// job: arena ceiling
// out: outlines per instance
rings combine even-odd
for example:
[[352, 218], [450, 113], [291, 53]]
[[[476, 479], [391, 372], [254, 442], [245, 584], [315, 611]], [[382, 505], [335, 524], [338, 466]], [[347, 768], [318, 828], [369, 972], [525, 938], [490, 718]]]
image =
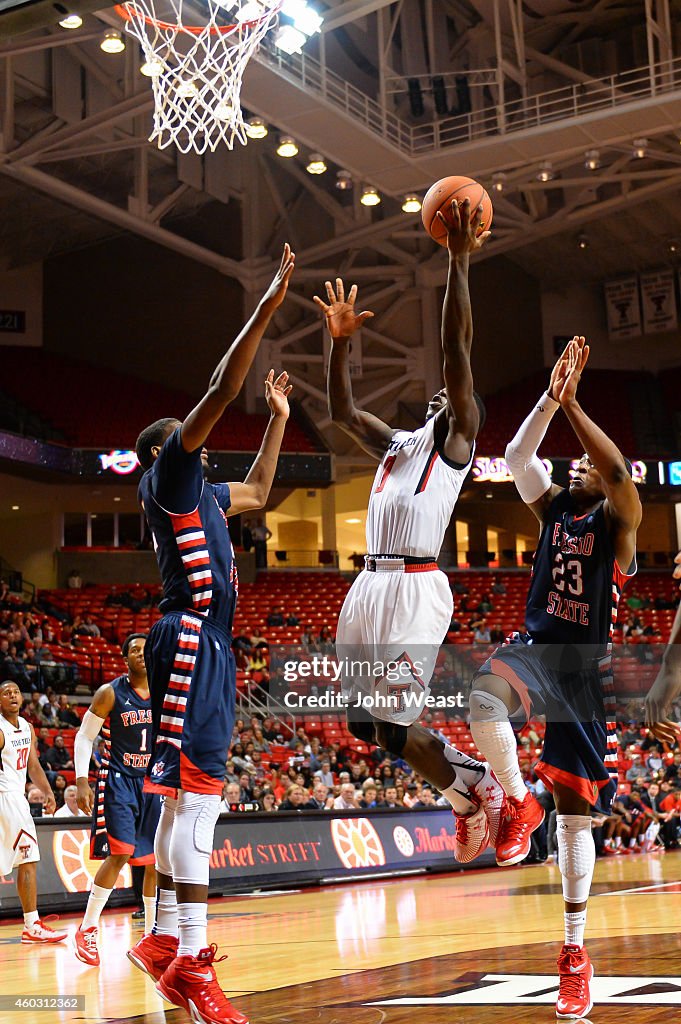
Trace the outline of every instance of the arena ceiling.
[[[313, 0], [325, 22], [300, 55], [289, 56], [265, 44], [247, 68], [242, 94], [244, 108], [271, 127], [267, 139], [200, 157], [149, 145], [152, 101], [150, 82], [139, 74], [140, 51], [130, 36], [123, 54], [104, 54], [99, 45], [104, 29], [122, 26], [114, 9], [85, 0], [0, 0], [0, 144], [0, 266], [9, 269], [88, 245], [121, 232], [134, 232], [239, 279], [250, 295], [269, 277], [283, 239], [288, 237], [298, 252], [297, 281], [305, 288], [340, 269], [372, 284], [375, 303], [397, 294], [404, 303], [418, 290], [443, 284], [443, 262], [416, 216], [400, 211], [405, 193], [423, 194], [431, 182], [449, 173], [466, 173], [483, 181], [495, 202], [494, 234], [481, 259], [505, 253], [550, 288], [570, 277], [597, 280], [674, 261], [681, 237], [681, 111], [680, 4], [665, 0]], [[399, 366], [401, 381], [432, 383], [419, 355], [401, 350], [399, 337], [377, 336], [370, 396], [388, 399], [379, 382], [387, 364]], [[307, 294], [296, 299], [294, 320], [280, 320], [281, 344], [303, 356], [315, 313]], [[225, 203], [242, 203], [241, 250], [224, 237]], [[298, 140], [300, 155], [288, 161], [275, 155], [277, 137], [283, 133]], [[83, 26], [71, 32], [57, 26], [62, 5], [83, 14]], [[363, 185], [374, 185], [384, 201], [370, 212], [357, 201]], [[305, 170], [309, 152], [322, 153], [330, 169], [314, 179]], [[307, 381], [307, 399], [322, 406], [321, 365], [316, 382]], [[334, 186], [338, 169], [350, 171], [355, 188], [342, 193]]]

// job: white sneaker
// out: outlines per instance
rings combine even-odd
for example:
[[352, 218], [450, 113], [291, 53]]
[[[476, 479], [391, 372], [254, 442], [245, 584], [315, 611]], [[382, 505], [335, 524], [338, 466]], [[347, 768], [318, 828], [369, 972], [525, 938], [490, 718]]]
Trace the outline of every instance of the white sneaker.
[[473, 787], [473, 791], [481, 803], [487, 817], [489, 825], [489, 845], [495, 848], [501, 818], [504, 811], [505, 799], [505, 792], [491, 770], [489, 764], [485, 763], [485, 773], [479, 782]]
[[475, 810], [466, 815], [460, 815], [453, 811], [456, 822], [456, 829], [454, 854], [459, 863], [468, 863], [475, 859], [487, 846], [489, 842], [489, 828], [488, 819], [484, 807], [478, 799], [471, 793], [472, 800], [478, 805]]
[[[24, 926], [21, 938], [21, 943], [51, 944], [61, 942], [67, 938], [67, 932], [58, 932], [47, 926], [43, 920], [38, 920], [31, 927]], [[46, 920], [55, 918], [57, 915], [50, 915]]]

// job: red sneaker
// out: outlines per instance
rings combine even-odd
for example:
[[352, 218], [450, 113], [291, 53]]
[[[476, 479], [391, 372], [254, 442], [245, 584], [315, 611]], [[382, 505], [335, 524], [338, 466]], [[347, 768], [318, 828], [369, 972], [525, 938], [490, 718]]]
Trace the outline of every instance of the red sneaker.
[[505, 794], [503, 789], [492, 772], [490, 766], [485, 764], [485, 773], [479, 782], [472, 789], [481, 802], [488, 820], [489, 828], [489, 844], [496, 848], [500, 820], [505, 811]]
[[142, 938], [127, 954], [128, 959], [137, 967], [148, 975], [155, 983], [161, 976], [177, 955], [178, 937], [150, 933]]
[[570, 945], [563, 945], [557, 962], [559, 973], [559, 993], [556, 1005], [556, 1017], [561, 1020], [577, 1020], [587, 1016], [593, 1005], [590, 989], [590, 983], [594, 975], [593, 967], [585, 947]]
[[[212, 943], [209, 948], [202, 949], [197, 956], [179, 956], [174, 959], [157, 983], [156, 988], [160, 995], [167, 1001], [186, 1010], [194, 1024], [249, 1024], [248, 1018], [234, 1008], [224, 994], [218, 982], [213, 964], [216, 959], [217, 946]], [[221, 956], [218, 961], [227, 959]]]
[[91, 966], [100, 966], [100, 960], [97, 945], [98, 930], [96, 926], [92, 926], [86, 929], [78, 928], [75, 933], [74, 938], [74, 948], [75, 956], [82, 962]]
[[67, 932], [58, 932], [47, 926], [45, 922], [52, 919], [56, 919], [56, 915], [50, 915], [43, 920], [39, 919], [34, 924], [29, 927], [24, 926], [21, 937], [21, 943], [46, 944], [52, 944], [60, 942], [67, 938]]
[[475, 859], [482, 851], [486, 849], [489, 842], [489, 823], [484, 807], [472, 791], [469, 791], [469, 795], [476, 808], [466, 816], [453, 812], [456, 821], [455, 844], [454, 855], [459, 863], [468, 863]]
[[498, 866], [511, 866], [525, 859], [529, 853], [532, 833], [544, 820], [545, 812], [534, 796], [528, 791], [522, 801], [507, 795], [506, 812], [500, 821], [496, 849], [496, 858]]
[[604, 846], [602, 851], [604, 856], [619, 856], [619, 849], [612, 846]]

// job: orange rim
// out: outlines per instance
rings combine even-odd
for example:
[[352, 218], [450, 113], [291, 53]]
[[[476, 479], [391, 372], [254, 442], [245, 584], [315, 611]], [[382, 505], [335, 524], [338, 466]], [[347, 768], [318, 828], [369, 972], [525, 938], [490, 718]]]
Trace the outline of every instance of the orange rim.
[[[135, 3], [131, 1], [121, 4], [116, 4], [114, 8], [121, 18], [127, 21], [138, 20], [143, 21], [149, 25], [165, 31], [184, 31], [194, 35], [199, 35], [205, 32], [206, 26], [192, 26], [158, 20], [144, 13]], [[210, 33], [225, 35], [241, 28], [253, 28], [266, 18], [265, 17], [225, 26], [215, 26], [210, 29]], [[276, 9], [268, 13], [267, 17], [278, 12], [283, 4], [279, 3]]]

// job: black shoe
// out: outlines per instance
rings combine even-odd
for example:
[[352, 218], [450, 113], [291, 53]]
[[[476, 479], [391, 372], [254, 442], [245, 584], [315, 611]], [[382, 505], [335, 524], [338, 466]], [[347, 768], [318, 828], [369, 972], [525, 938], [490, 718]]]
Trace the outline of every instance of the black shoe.
[[145, 910], [142, 908], [138, 908], [132, 915], [132, 919], [136, 921], [145, 919]]

